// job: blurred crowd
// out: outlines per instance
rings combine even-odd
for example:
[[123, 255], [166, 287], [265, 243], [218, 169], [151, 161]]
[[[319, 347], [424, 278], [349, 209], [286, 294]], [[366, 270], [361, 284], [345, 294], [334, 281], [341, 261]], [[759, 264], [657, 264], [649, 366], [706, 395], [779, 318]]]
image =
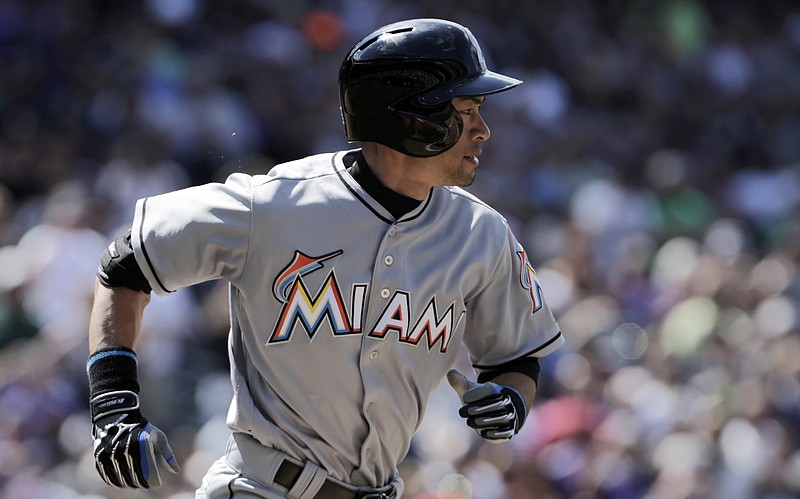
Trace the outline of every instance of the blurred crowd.
[[346, 147], [338, 109], [337, 71], [344, 54], [357, 39], [382, 24], [409, 17], [444, 17], [469, 26], [482, 45], [489, 66], [526, 81], [520, 88], [487, 99], [484, 115], [492, 131], [473, 191], [507, 216], [526, 247], [568, 343], [544, 361], [538, 400], [523, 431], [506, 446], [486, 445], [457, 416], [457, 398], [446, 385], [434, 392], [425, 420], [402, 467], [409, 499], [782, 498], [800, 497], [800, 5], [790, 1], [744, 2], [685, 0], [540, 1], [486, 0], [269, 0], [203, 1], [0, 0], [0, 496], [14, 499], [189, 498], [227, 440], [224, 418], [230, 392], [226, 352], [227, 314], [224, 284], [210, 283], [151, 300], [138, 349], [144, 413], [168, 434], [184, 470], [156, 492], [119, 491], [103, 485], [93, 468], [86, 384], [87, 326], [99, 253], [130, 224], [136, 198], [222, 178], [235, 171], [266, 172], [275, 163]]

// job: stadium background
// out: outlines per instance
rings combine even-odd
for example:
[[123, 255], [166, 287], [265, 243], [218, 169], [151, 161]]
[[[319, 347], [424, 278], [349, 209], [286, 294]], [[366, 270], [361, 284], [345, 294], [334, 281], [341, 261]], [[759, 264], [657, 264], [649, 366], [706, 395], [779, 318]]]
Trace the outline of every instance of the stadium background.
[[481, 42], [490, 67], [525, 80], [519, 89], [488, 99], [484, 113], [492, 132], [473, 191], [504, 212], [527, 247], [568, 343], [544, 362], [539, 401], [523, 432], [507, 446], [483, 445], [455, 414], [456, 398], [447, 386], [437, 390], [403, 470], [410, 499], [591, 498], [787, 498], [800, 496], [800, 335], [798, 331], [800, 223], [800, 7], [796, 3], [671, 0], [521, 2], [508, 0], [170, 1], [2, 0], [0, 4], [0, 496], [11, 498], [190, 498], [208, 464], [221, 453], [228, 393], [224, 285], [210, 284], [152, 300], [139, 349], [146, 415], [168, 433], [184, 470], [155, 493], [110, 490], [97, 478], [91, 456], [85, 380], [86, 327], [98, 254], [130, 221], [135, 198], [224, 177], [232, 171], [263, 172], [277, 162], [344, 147], [336, 86], [337, 65], [354, 41], [377, 26], [407, 17], [445, 17], [469, 26]]

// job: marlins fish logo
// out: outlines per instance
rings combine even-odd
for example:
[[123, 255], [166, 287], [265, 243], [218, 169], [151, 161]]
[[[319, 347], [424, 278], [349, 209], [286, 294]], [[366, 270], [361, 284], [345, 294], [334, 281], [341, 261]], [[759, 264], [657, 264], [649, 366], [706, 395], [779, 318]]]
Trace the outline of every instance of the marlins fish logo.
[[317, 257], [311, 257], [299, 251], [295, 251], [293, 259], [279, 274], [274, 283], [273, 290], [274, 295], [280, 302], [287, 303], [289, 296], [289, 292], [293, 284], [298, 278], [315, 271], [323, 267], [323, 262], [342, 254], [342, 249]]

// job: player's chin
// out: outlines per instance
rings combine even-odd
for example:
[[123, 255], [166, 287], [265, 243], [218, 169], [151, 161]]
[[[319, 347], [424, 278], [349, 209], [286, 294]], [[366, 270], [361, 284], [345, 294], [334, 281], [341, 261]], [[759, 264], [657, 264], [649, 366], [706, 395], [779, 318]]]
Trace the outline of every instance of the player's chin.
[[464, 187], [472, 185], [475, 179], [477, 174], [476, 170], [472, 169], [464, 172], [458, 185]]

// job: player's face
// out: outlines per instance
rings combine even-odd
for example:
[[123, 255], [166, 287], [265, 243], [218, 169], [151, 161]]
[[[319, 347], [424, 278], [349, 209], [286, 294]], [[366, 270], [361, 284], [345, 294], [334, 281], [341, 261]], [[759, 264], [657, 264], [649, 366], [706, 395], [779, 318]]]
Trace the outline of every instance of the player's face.
[[457, 97], [452, 100], [452, 104], [461, 117], [464, 125], [462, 135], [454, 146], [445, 152], [432, 158], [436, 163], [430, 170], [435, 176], [433, 185], [469, 186], [473, 183], [478, 165], [483, 141], [488, 140], [490, 132], [480, 113], [480, 108], [486, 97]]

